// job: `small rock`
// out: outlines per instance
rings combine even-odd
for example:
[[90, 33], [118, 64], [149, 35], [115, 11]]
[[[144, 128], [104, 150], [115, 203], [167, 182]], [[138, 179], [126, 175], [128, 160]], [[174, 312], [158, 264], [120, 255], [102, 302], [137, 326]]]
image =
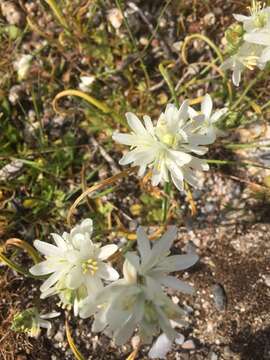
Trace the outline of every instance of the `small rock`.
[[1, 3], [1, 10], [3, 15], [6, 19], [9, 24], [14, 25], [23, 26], [25, 23], [25, 16], [21, 9], [15, 4], [13, 2], [9, 1], [4, 1], [6, 2]]
[[3, 181], [9, 180], [15, 178], [17, 175], [21, 170], [23, 166], [23, 163], [19, 160], [15, 160], [10, 163], [6, 165], [0, 169], [0, 180]]
[[64, 333], [60, 330], [59, 329], [54, 337], [54, 340], [58, 342], [63, 342], [64, 340]]
[[203, 19], [204, 23], [206, 27], [210, 27], [214, 25], [216, 21], [216, 18], [214, 13], [209, 13], [205, 15]]
[[215, 352], [211, 351], [209, 354], [209, 360], [218, 360], [218, 356]]
[[119, 29], [121, 27], [123, 20], [123, 16], [120, 10], [116, 8], [114, 8], [108, 11], [107, 18], [108, 20], [115, 29]]
[[223, 311], [226, 309], [227, 303], [227, 296], [224, 287], [220, 284], [215, 284], [212, 288], [213, 297], [215, 305], [215, 306], [219, 311]]
[[270, 275], [265, 275], [264, 278], [265, 283], [269, 288], [270, 286]]
[[182, 348], [186, 350], [194, 350], [196, 348], [195, 344], [193, 340], [189, 340], [185, 341], [182, 345]]

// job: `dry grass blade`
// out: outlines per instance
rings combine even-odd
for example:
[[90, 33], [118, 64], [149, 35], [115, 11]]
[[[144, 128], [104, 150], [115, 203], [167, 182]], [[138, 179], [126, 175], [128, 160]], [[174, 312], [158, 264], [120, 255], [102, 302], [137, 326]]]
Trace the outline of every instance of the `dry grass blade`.
[[103, 112], [107, 114], [111, 112], [112, 110], [104, 103], [85, 93], [81, 91], [72, 89], [68, 89], [70, 90], [65, 90], [61, 92], [56, 95], [53, 101], [53, 107], [55, 112], [60, 114], [64, 114], [67, 112], [65, 112], [59, 108], [57, 103], [59, 99], [69, 96], [75, 96], [80, 98], [83, 99]]
[[76, 208], [83, 199], [88, 196], [92, 193], [101, 189], [116, 182], [118, 180], [123, 178], [124, 177], [137, 171], [137, 168], [131, 168], [111, 177], [100, 182], [99, 183], [92, 186], [85, 191], [78, 197], [70, 208], [67, 217], [67, 222], [70, 227], [71, 225], [71, 218]]
[[188, 36], [185, 38], [181, 53], [182, 58], [184, 63], [187, 65], [189, 65], [186, 54], [187, 50], [187, 47], [190, 42], [196, 39], [202, 40], [205, 42], [213, 49], [221, 63], [224, 61], [223, 56], [217, 46], [207, 37], [201, 34], [193, 34], [189, 36]]
[[15, 246], [20, 248], [26, 251], [33, 260], [35, 264], [39, 263], [41, 260], [41, 259], [38, 253], [30, 244], [23, 240], [16, 238], [10, 238], [12, 239], [8, 239], [5, 244], [7, 246]]
[[56, 2], [57, 1], [51, 0], [45, 0], [48, 5], [49, 5], [53, 12], [55, 16], [59, 22], [63, 27], [67, 29], [68, 27], [68, 25], [66, 21], [64, 16], [63, 15]]

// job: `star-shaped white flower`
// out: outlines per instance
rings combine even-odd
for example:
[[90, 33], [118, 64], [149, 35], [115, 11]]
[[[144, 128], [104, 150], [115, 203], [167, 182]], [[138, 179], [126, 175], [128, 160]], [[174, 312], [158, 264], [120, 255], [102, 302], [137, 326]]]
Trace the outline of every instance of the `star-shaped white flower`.
[[241, 80], [241, 76], [244, 69], [247, 68], [252, 71], [257, 66], [261, 66], [260, 62], [260, 58], [262, 53], [262, 46], [245, 42], [240, 46], [237, 52], [230, 57], [221, 65], [221, 69], [225, 70], [230, 69], [233, 71], [232, 76], [232, 81], [235, 86], [239, 86]]
[[137, 274], [145, 278], [145, 281], [154, 281], [159, 285], [174, 289], [188, 294], [193, 294], [193, 288], [189, 285], [173, 276], [170, 276], [169, 273], [184, 270], [194, 265], [198, 261], [198, 257], [196, 254], [174, 255], [169, 256], [170, 252], [169, 250], [178, 233], [176, 227], [171, 227], [160, 239], [155, 241], [152, 247], [151, 244], [143, 228], [139, 227], [137, 231], [137, 243], [139, 254], [140, 256], [132, 252], [127, 253], [126, 257], [136, 270]]
[[93, 323], [92, 330], [96, 332], [104, 331], [106, 334], [114, 339], [117, 345], [125, 344], [137, 329], [142, 343], [150, 343], [155, 335], [159, 334], [160, 330], [165, 333], [167, 338], [173, 341], [178, 335], [172, 324], [172, 320], [176, 321], [180, 324], [185, 324], [183, 318], [186, 314], [179, 306], [175, 305], [167, 295], [163, 292], [162, 285], [176, 289], [185, 293], [191, 294], [193, 290], [191, 286], [173, 277], [168, 275], [168, 272], [182, 270], [193, 265], [199, 258], [195, 255], [182, 255], [168, 256], [168, 252], [176, 233], [175, 227], [165, 233], [163, 237], [152, 247], [143, 229], [139, 228], [137, 234], [140, 257], [132, 253], [127, 254], [123, 267], [124, 278], [121, 279], [107, 286], [96, 295], [95, 299], [86, 299], [82, 305], [80, 311], [80, 315], [84, 318], [94, 315], [95, 319]]
[[[220, 134], [220, 130], [216, 127], [216, 123], [227, 113], [228, 109], [229, 108], [223, 108], [213, 112], [213, 102], [211, 96], [208, 94], [206, 94], [201, 104], [201, 109], [200, 113], [204, 115], [204, 124], [201, 126], [200, 131], [203, 134], [208, 134], [214, 138], [216, 138], [216, 136]], [[198, 112], [191, 107], [189, 107], [189, 114], [192, 118], [196, 118], [199, 114]]]
[[189, 118], [188, 105], [188, 101], [184, 101], [179, 110], [174, 104], [168, 104], [164, 113], [161, 114], [155, 127], [150, 117], [145, 115], [143, 118], [144, 124], [132, 113], [127, 113], [126, 115], [129, 126], [132, 130], [132, 134], [116, 133], [113, 134], [113, 139], [122, 144], [130, 146], [131, 150], [119, 161], [121, 165], [132, 164], [139, 167], [138, 175], [142, 177], [148, 167], [152, 172], [152, 182], [153, 186], [157, 186], [160, 182], [169, 182], [171, 178], [178, 190], [184, 190], [184, 180], [188, 181], [192, 186], [199, 181], [193, 181], [189, 182], [189, 176], [185, 177], [186, 173], [192, 173], [192, 177], [196, 177], [196, 170], [208, 170], [207, 162], [193, 155], [204, 155], [208, 150], [207, 146], [215, 141], [215, 137], [213, 133], [200, 130], [206, 126], [204, 116], [200, 114], [193, 118]]
[[93, 228], [91, 219], [86, 219], [81, 224], [74, 227], [69, 234], [65, 232], [62, 236], [53, 233], [52, 236], [56, 245], [37, 240], [34, 242], [34, 246], [45, 256], [46, 260], [32, 267], [29, 271], [34, 275], [50, 275], [42, 285], [40, 289], [42, 298], [64, 291], [81, 289], [82, 287], [86, 288], [88, 294], [94, 293], [100, 290], [103, 286], [103, 281], [114, 281], [118, 279], [119, 275], [117, 271], [105, 262], [109, 257], [117, 251], [118, 247], [114, 244], [103, 246], [93, 243], [90, 237], [92, 233]]

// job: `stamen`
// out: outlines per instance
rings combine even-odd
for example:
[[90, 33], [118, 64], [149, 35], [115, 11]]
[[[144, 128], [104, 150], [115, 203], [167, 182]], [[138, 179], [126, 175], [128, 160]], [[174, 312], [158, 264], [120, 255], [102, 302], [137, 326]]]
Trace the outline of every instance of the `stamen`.
[[95, 275], [96, 271], [97, 273], [98, 267], [98, 262], [96, 260], [92, 259], [88, 259], [88, 260], [81, 264], [82, 268], [84, 274], [88, 272], [92, 273], [91, 274], [91, 275]]

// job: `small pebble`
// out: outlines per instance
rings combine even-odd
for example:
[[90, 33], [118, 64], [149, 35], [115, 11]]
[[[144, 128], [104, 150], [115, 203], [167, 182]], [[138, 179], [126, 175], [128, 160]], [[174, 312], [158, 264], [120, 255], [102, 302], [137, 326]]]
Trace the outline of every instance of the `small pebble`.
[[196, 348], [195, 344], [193, 340], [189, 340], [185, 341], [182, 345], [182, 348], [186, 350], [194, 350]]
[[223, 311], [226, 309], [227, 303], [227, 296], [224, 287], [220, 284], [214, 284], [216, 285], [212, 286], [213, 299], [214, 299], [215, 306], [219, 311]]

